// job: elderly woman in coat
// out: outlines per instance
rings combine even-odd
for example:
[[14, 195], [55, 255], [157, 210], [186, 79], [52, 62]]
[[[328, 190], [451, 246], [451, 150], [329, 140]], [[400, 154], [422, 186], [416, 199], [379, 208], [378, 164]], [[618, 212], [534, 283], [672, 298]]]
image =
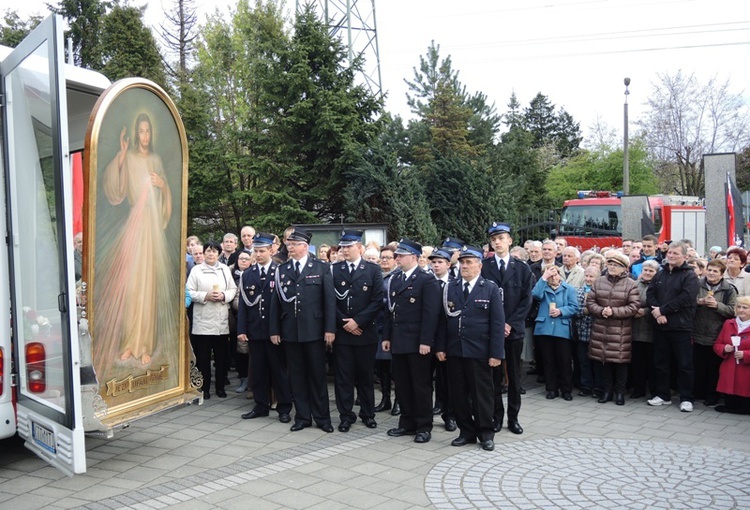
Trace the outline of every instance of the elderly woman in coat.
[[539, 302], [539, 311], [535, 320], [534, 335], [538, 337], [542, 355], [547, 393], [545, 398], [554, 399], [559, 395], [558, 387], [564, 400], [568, 401], [572, 400], [571, 333], [573, 318], [577, 315], [579, 308], [575, 288], [563, 281], [558, 267], [553, 264], [546, 267], [544, 272], [532, 291], [533, 298]]
[[700, 279], [697, 300], [698, 305], [693, 323], [693, 339], [694, 393], [695, 398], [703, 398], [705, 406], [712, 406], [718, 403], [719, 397], [716, 391], [721, 360], [713, 351], [713, 345], [726, 320], [735, 317], [734, 311], [738, 292], [734, 285], [724, 279], [726, 265], [723, 260], [713, 259], [706, 264], [705, 276]]
[[736, 318], [726, 320], [713, 347], [715, 353], [722, 359], [717, 390], [725, 395], [725, 405], [716, 406], [716, 411], [737, 414], [750, 414], [750, 296], [742, 296], [737, 298], [735, 308]]
[[216, 395], [220, 398], [226, 398], [225, 385], [227, 369], [226, 365], [229, 341], [229, 306], [235, 295], [237, 288], [229, 268], [218, 260], [222, 246], [212, 240], [204, 245], [204, 262], [194, 267], [189, 276], [187, 285], [193, 305], [192, 340], [198, 368], [203, 376], [203, 393], [204, 399], [210, 398], [211, 373], [211, 352], [213, 352], [216, 370]]
[[587, 307], [594, 320], [591, 338], [589, 345], [589, 357], [596, 362], [601, 363], [604, 385], [604, 393], [598, 402], [605, 403], [613, 400], [613, 392], [616, 405], [624, 405], [624, 395], [627, 376], [627, 364], [631, 362], [632, 320], [640, 308], [640, 294], [635, 281], [630, 278], [628, 273], [629, 261], [627, 256], [612, 249], [606, 256], [606, 265], [607, 273], [595, 281], [587, 297]]

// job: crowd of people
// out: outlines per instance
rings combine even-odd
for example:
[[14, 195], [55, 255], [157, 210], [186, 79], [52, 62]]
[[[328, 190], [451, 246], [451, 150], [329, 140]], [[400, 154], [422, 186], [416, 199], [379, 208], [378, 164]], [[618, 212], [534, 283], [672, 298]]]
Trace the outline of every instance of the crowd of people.
[[[413, 436], [416, 443], [430, 442], [434, 416], [440, 416], [447, 431], [459, 431], [453, 446], [480, 443], [484, 450], [494, 450], [494, 435], [506, 423], [509, 431], [521, 435], [522, 357], [530, 358], [528, 373], [545, 385], [546, 399], [586, 397], [625, 406], [627, 390], [631, 401], [643, 400], [650, 406], [670, 405], [675, 392], [681, 412], [692, 412], [697, 400], [721, 412], [750, 414], [750, 278], [746, 252], [741, 247], [713, 247], [704, 259], [688, 240], [660, 243], [650, 234], [639, 240], [623, 239], [622, 246], [581, 252], [561, 238], [514, 245], [510, 225], [496, 221], [487, 228], [487, 244], [479, 248], [452, 236], [434, 248], [406, 238], [381, 246], [363, 241], [363, 231], [345, 230], [336, 246], [313, 245], [310, 232], [290, 226], [281, 237], [245, 226], [238, 237], [228, 232], [220, 244], [188, 237], [186, 263], [191, 341], [203, 379], [203, 398], [210, 398], [213, 381], [216, 397], [226, 397], [228, 367], [235, 366], [240, 380], [235, 392], [251, 391], [254, 403], [243, 419], [267, 417], [273, 409], [294, 432], [314, 425], [327, 432], [333, 432], [326, 377], [332, 372], [339, 432], [348, 432], [359, 420], [368, 428], [377, 428], [376, 413], [391, 411], [400, 421], [386, 433], [391, 437]], [[375, 396], [376, 383], [380, 391], [379, 404]]]

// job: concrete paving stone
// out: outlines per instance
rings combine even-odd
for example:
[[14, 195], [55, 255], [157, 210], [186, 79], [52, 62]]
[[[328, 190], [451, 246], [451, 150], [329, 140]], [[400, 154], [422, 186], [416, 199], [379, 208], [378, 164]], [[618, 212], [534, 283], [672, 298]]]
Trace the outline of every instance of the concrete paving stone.
[[123, 476], [128, 479], [145, 483], [150, 481], [158, 477], [164, 476], [167, 471], [163, 469], [158, 469], [146, 466], [137, 466], [124, 472]]
[[422, 488], [407, 488], [405, 487], [389, 495], [393, 499], [407, 502], [414, 505], [426, 506], [430, 504], [429, 499]]
[[56, 502], [55, 498], [37, 495], [32, 496], [25, 494], [5, 501], [2, 506], [11, 510], [32, 510], [45, 509]]
[[[75, 498], [69, 498], [57, 500], [48, 507], [47, 508], [56, 510], [71, 509], [87, 508], [90, 503], [86, 501]], [[103, 507], [107, 510], [111, 509], [108, 507]]]
[[114, 497], [129, 492], [127, 489], [118, 488], [97, 484], [86, 489], [76, 492], [75, 497], [88, 501], [95, 502], [100, 500]]
[[276, 503], [262, 499], [253, 500], [250, 504], [246, 495], [242, 495], [242, 496], [216, 503], [216, 508], [227, 510], [236, 510], [246, 508], [252, 508], [252, 510], [276, 510], [286, 508]]
[[337, 492], [344, 491], [346, 487], [339, 483], [325, 479], [318, 482], [299, 489], [302, 498], [302, 494], [310, 494], [327, 499]]
[[191, 460], [188, 465], [204, 468], [202, 469], [214, 469], [225, 466], [230, 463], [235, 459], [227, 458], [224, 456], [212, 454], [208, 454], [196, 459]]
[[286, 471], [270, 476], [267, 479], [281, 485], [291, 488], [295, 488], [299, 489], [318, 483], [321, 479], [312, 475], [308, 475], [291, 471]]
[[302, 498], [299, 496], [299, 492], [295, 489], [290, 488], [277, 492], [271, 493], [265, 496], [265, 498], [271, 501], [282, 505], [286, 508], [302, 509], [317, 504], [324, 503], [326, 499], [310, 494]]
[[18, 495], [25, 494], [41, 487], [47, 486], [50, 482], [50, 479], [36, 477], [31, 475], [26, 475], [2, 483], [0, 486], [0, 492]]

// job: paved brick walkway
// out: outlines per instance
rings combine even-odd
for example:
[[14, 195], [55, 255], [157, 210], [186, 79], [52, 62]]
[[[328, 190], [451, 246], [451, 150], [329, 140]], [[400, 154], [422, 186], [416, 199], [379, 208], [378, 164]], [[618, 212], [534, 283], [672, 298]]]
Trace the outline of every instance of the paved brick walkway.
[[619, 406], [597, 403], [589, 397], [575, 397], [572, 402], [545, 399], [542, 389], [528, 381], [520, 419], [526, 433], [517, 437], [504, 429], [496, 435], [496, 451], [484, 452], [475, 445], [459, 448], [449, 446], [456, 434], [445, 432], [437, 419], [431, 443], [417, 446], [410, 437], [388, 438], [384, 432], [398, 422], [386, 412], [378, 415], [379, 428], [371, 431], [358, 422], [349, 433], [327, 434], [313, 427], [293, 434], [273, 417], [242, 421], [240, 415], [250, 409], [253, 402], [232, 393], [228, 399], [213, 398], [200, 407], [181, 407], [134, 423], [111, 440], [93, 439], [87, 441], [88, 473], [68, 478], [38, 460], [16, 440], [0, 441], [0, 509], [71, 508], [103, 509], [126, 508], [232, 509], [318, 508], [322, 509], [477, 508], [750, 508], [750, 416], [725, 415], [697, 403], [694, 413], [680, 413], [676, 406], [651, 408], [641, 399]]

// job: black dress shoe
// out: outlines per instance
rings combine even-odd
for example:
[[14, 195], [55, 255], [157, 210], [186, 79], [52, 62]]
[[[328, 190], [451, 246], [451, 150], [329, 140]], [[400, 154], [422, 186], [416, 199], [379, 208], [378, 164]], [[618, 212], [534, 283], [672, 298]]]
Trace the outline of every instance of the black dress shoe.
[[523, 433], [523, 429], [518, 422], [509, 422], [508, 425], [508, 430], [513, 433], [519, 435]]
[[252, 419], [260, 417], [265, 417], [269, 416], [269, 412], [267, 411], [263, 412], [256, 409], [254, 409], [249, 412], [242, 415], [242, 419]]
[[620, 406], [625, 404], [625, 400], [624, 395], [625, 394], [619, 393], [615, 395], [615, 401], [616, 405], [620, 405]]
[[291, 421], [291, 417], [289, 413], [280, 413], [278, 417], [279, 421], [282, 423], [288, 423]]
[[211, 398], [210, 392], [209, 391], [205, 391], [204, 390], [203, 395], [204, 400], [207, 400]]
[[370, 417], [368, 418], [362, 418], [362, 421], [366, 427], [372, 429], [377, 428], [377, 423], [375, 419]]
[[537, 377], [537, 383], [544, 384], [546, 380], [544, 376], [541, 375]]
[[526, 392], [525, 388], [521, 387], [519, 389], [519, 394], [524, 395], [526, 394]]
[[572, 401], [572, 396], [570, 392], [563, 392], [562, 394], [562, 398], [566, 401]]
[[348, 421], [343, 421], [339, 424], [338, 429], [339, 431], [344, 433], [349, 431], [351, 427], [352, 423]]
[[605, 403], [609, 402], [613, 400], [613, 396], [611, 392], [604, 392], [597, 402], [602, 404]]
[[397, 400], [394, 400], [393, 406], [391, 410], [391, 415], [394, 416], [398, 416], [402, 413], [401, 412], [400, 406]]
[[557, 391], [547, 391], [546, 395], [546, 399], [552, 400], [553, 399], [557, 398], [559, 395]]
[[502, 427], [502, 421], [503, 420], [493, 419], [493, 431], [496, 433], [500, 431]]
[[445, 430], [449, 432], [453, 432], [453, 431], [457, 430], [457, 424], [455, 420], [451, 418], [449, 418], [445, 420]]
[[414, 435], [415, 433], [414, 431], [410, 431], [406, 429], [402, 428], [392, 428], [387, 431], [387, 435], [391, 437], [399, 437], [407, 435]]
[[476, 438], [468, 438], [463, 436], [459, 436], [451, 442], [452, 447], [453, 446], [460, 447], [464, 446], [468, 444], [476, 444], [477, 441]]
[[217, 397], [222, 398], [226, 398], [227, 396], [227, 395], [224, 389], [217, 389], [216, 392]]
[[310, 426], [309, 424], [302, 422], [296, 422], [290, 427], [290, 431], [294, 432], [302, 430]]
[[580, 391], [579, 390], [578, 396], [590, 396], [592, 393], [591, 389], [583, 387]]
[[443, 410], [442, 406], [438, 405], [435, 405], [432, 410], [432, 412], [433, 416], [434, 416], [442, 414]]
[[428, 431], [424, 432], [418, 432], [414, 440], [415, 443], [426, 443], [430, 441], [431, 439], [431, 433]]
[[635, 399], [644, 397], [645, 396], [645, 392], [641, 391], [633, 391], [633, 392], [630, 396], [631, 399]]
[[323, 423], [325, 424], [320, 424], [319, 423], [318, 428], [327, 433], [332, 433], [334, 430], [333, 426], [329, 423]]
[[486, 440], [481, 441], [481, 446], [483, 450], [488, 451], [493, 451], [495, 447], [494, 441], [490, 439]]
[[381, 401], [374, 409], [375, 412], [380, 412], [392, 409], [392, 405], [390, 397], [386, 398], [384, 397]]
[[603, 391], [598, 389], [594, 389], [593, 391], [592, 389], [592, 398], [601, 398], [603, 394]]

